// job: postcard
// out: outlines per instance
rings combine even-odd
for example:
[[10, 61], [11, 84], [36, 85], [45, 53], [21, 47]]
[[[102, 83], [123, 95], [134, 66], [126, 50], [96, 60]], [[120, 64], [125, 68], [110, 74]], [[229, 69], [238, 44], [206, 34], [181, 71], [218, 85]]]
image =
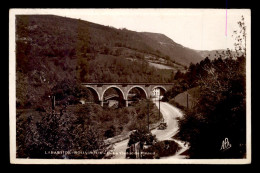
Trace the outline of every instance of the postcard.
[[10, 9], [9, 16], [9, 77], [10, 163], [15, 164], [251, 164], [251, 13], [250, 9], [168, 9]]

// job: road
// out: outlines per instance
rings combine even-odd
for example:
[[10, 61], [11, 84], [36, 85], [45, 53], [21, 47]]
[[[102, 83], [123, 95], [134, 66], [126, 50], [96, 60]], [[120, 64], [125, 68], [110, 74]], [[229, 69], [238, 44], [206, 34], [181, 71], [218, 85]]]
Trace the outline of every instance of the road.
[[[174, 139], [172, 139], [172, 135], [173, 137], [178, 131], [178, 123], [176, 119], [178, 117], [182, 117], [183, 115], [181, 111], [168, 103], [164, 102], [160, 102], [160, 110], [163, 116], [164, 120], [167, 124], [167, 128], [165, 130], [161, 130], [155, 129], [151, 131], [153, 133], [152, 134], [156, 135], [157, 139], [161, 141], [164, 140], [173, 140], [181, 146], [181, 149], [173, 156], [160, 158], [162, 159], [181, 158], [185, 158], [185, 156], [179, 155], [188, 149], [188, 147], [184, 145], [184, 142]], [[116, 153], [113, 159], [124, 159], [125, 157], [125, 152], [127, 147], [128, 139], [114, 144], [114, 152]], [[159, 105], [158, 101], [154, 101], [157, 107], [159, 106]]]

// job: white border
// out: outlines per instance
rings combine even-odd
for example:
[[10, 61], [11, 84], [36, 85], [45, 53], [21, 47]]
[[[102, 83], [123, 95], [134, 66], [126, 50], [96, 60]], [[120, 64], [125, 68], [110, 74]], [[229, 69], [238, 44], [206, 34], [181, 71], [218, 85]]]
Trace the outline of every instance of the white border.
[[[15, 63], [15, 15], [22, 14], [51, 14], [58, 11], [62, 14], [80, 13], [96, 13], [109, 14], [112, 12], [115, 14], [129, 14], [133, 10], [127, 9], [119, 9], [115, 10], [105, 9], [11, 9], [9, 12], [9, 109], [10, 113], [9, 117], [10, 119], [9, 124], [10, 132], [9, 136], [10, 142], [10, 162], [13, 164], [250, 164], [251, 162], [251, 11], [248, 9], [240, 9], [235, 11], [239, 12], [243, 12], [250, 20], [250, 26], [247, 26], [247, 41], [246, 76], [246, 84], [247, 116], [247, 154], [246, 159], [175, 159], [167, 160], [169, 159], [149, 160], [138, 160], [117, 159], [99, 160], [81, 159], [77, 160], [69, 159], [71, 160], [61, 159], [17, 159], [16, 156], [16, 88], [16, 82], [15, 78], [16, 74]], [[171, 9], [134, 9], [140, 11], [140, 15], [146, 12], [152, 15], [158, 12], [168, 14], [172, 14], [173, 10]], [[174, 9], [175, 14], [185, 14], [197, 11], [202, 9]], [[217, 12], [220, 10], [226, 10], [224, 9], [203, 9], [205, 11], [212, 11]]]

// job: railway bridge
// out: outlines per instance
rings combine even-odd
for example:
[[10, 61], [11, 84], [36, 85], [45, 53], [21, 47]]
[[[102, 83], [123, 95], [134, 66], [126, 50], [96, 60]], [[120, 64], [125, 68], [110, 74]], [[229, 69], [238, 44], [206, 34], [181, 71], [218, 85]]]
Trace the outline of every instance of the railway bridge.
[[128, 101], [129, 101], [128, 97], [131, 90], [135, 88], [139, 90], [141, 94], [142, 98], [144, 98], [148, 99], [159, 94], [162, 95], [168, 90], [173, 87], [173, 83], [82, 83], [82, 86], [88, 88], [93, 94], [96, 103], [100, 103], [102, 107], [103, 106], [105, 93], [108, 89], [112, 88], [115, 89], [119, 97], [119, 105], [128, 107]]

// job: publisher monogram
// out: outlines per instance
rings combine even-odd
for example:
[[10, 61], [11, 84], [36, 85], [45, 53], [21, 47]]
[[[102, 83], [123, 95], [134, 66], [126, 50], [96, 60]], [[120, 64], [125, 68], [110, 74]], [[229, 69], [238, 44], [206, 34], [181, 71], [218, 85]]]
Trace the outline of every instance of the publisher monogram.
[[226, 150], [230, 148], [231, 148], [231, 144], [229, 142], [228, 138], [225, 138], [222, 143], [222, 145], [220, 149], [221, 150]]

